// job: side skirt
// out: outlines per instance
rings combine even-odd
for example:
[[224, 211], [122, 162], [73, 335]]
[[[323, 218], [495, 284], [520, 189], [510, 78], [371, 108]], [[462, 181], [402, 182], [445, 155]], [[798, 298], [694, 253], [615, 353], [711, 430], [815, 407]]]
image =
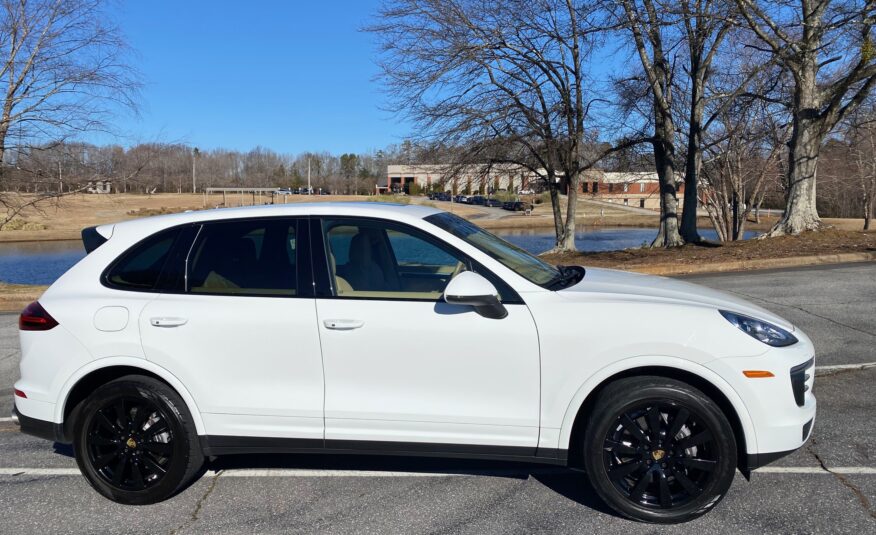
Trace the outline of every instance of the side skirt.
[[521, 447], [433, 443], [356, 441], [260, 437], [219, 436], [202, 435], [199, 439], [205, 455], [210, 456], [237, 454], [279, 453], [299, 454], [374, 455], [456, 458], [537, 463], [559, 465], [567, 465], [567, 450]]

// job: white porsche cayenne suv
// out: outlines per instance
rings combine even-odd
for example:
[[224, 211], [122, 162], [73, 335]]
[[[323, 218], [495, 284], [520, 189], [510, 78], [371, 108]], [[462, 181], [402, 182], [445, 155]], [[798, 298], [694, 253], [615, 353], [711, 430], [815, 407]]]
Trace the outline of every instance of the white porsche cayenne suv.
[[461, 457], [569, 465], [583, 469], [604, 501], [624, 516], [648, 522], [681, 522], [706, 513], [727, 493], [737, 468], [745, 474], [802, 446], [811, 432], [817, 403], [812, 394], [814, 356], [811, 340], [780, 316], [733, 296], [675, 280], [601, 269], [554, 267], [457, 216], [430, 207], [361, 203], [319, 203], [190, 212], [100, 226], [82, 231], [87, 255], [20, 314], [21, 378], [14, 384], [15, 418], [23, 432], [72, 445], [80, 471], [100, 494], [123, 504], [148, 504], [169, 498], [192, 481], [208, 456], [244, 453], [370, 453]]

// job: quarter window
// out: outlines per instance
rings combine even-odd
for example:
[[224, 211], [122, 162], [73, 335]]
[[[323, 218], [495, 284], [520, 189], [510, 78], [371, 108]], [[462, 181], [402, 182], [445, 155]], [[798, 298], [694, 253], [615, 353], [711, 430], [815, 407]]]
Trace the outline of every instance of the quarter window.
[[124, 254], [109, 271], [106, 276], [106, 282], [113, 287], [141, 291], [154, 289], [158, 282], [175, 240], [180, 232], [180, 228], [174, 228], [159, 232], [142, 241]]
[[187, 290], [192, 293], [227, 295], [277, 296], [295, 296], [298, 290], [297, 275], [297, 244], [296, 222], [288, 220], [255, 220], [212, 223], [204, 225], [192, 249], [189, 259]]

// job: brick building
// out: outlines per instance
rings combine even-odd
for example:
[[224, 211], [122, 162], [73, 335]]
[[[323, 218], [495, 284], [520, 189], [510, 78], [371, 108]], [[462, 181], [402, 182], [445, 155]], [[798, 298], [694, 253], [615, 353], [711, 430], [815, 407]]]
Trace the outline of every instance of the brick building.
[[[420, 192], [431, 191], [436, 188], [455, 193], [481, 194], [501, 190], [514, 192], [529, 191], [539, 192], [545, 190], [545, 184], [538, 175], [523, 167], [511, 165], [498, 166], [472, 165], [456, 168], [445, 165], [424, 165], [388, 165], [385, 185], [377, 185], [378, 192], [411, 193], [411, 184], [416, 184]], [[659, 183], [655, 172], [608, 172], [600, 170], [591, 170], [584, 173], [579, 184], [579, 195], [592, 197], [604, 201], [643, 208], [659, 209]], [[557, 180], [560, 191], [565, 194], [568, 190], [568, 183], [561, 175]], [[679, 190], [679, 202], [683, 201], [683, 185]]]

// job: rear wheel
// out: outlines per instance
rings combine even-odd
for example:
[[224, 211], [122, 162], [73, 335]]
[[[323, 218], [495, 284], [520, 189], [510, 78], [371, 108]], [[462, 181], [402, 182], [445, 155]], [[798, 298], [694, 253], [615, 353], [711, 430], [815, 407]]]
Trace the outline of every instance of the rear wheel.
[[657, 377], [637, 377], [618, 381], [605, 388], [599, 395], [587, 428], [584, 443], [584, 463], [595, 490], [608, 505], [623, 515], [636, 520], [659, 523], [675, 523], [691, 520], [707, 512], [723, 498], [732, 483], [737, 459], [736, 444], [732, 428], [720, 408], [700, 390], [679, 381]]
[[170, 497], [187, 484], [203, 465], [203, 457], [191, 416], [181, 398], [165, 384], [152, 378], [140, 376], [126, 376], [103, 385], [84, 401], [77, 414], [74, 437], [74, 451], [79, 468], [89, 482], [99, 493], [116, 502], [127, 504], [151, 504]]

